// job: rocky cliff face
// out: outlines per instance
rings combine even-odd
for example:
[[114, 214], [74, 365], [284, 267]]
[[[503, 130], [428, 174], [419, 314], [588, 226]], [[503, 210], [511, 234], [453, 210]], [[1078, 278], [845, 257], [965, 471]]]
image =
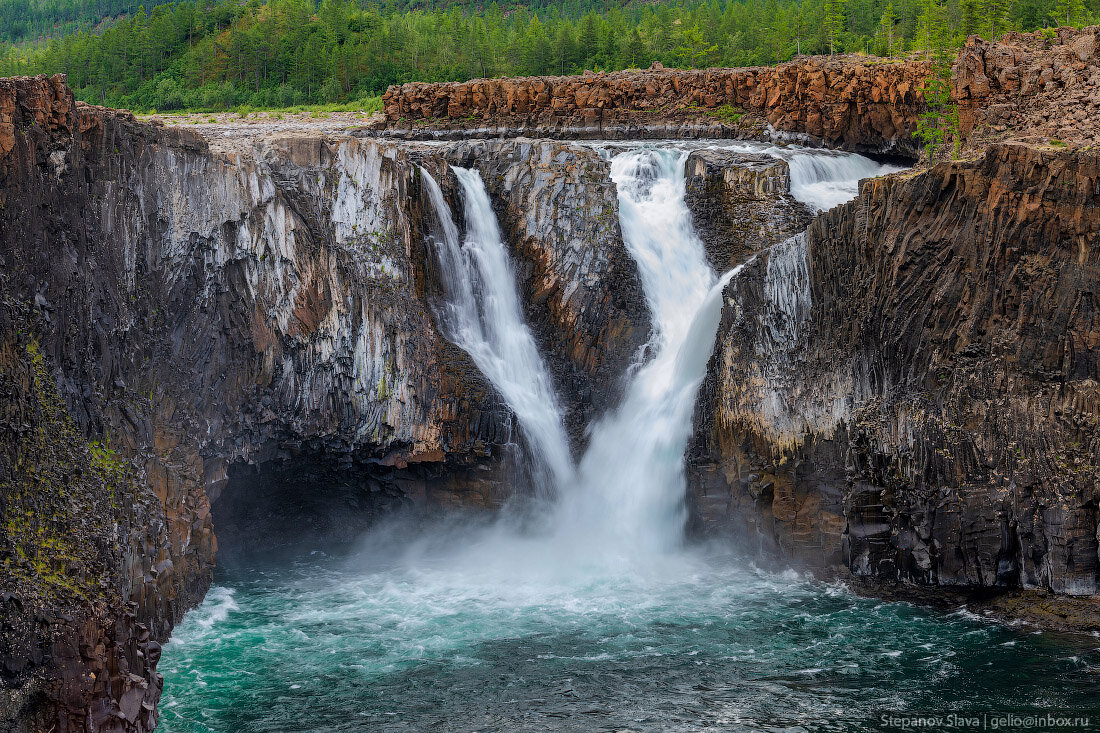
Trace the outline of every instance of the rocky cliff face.
[[692, 213], [694, 227], [706, 247], [709, 262], [716, 272], [724, 273], [749, 259], [752, 255], [804, 230], [812, 219], [809, 209], [790, 195], [791, 180], [788, 162], [773, 156], [712, 149], [696, 151], [689, 155], [686, 162], [686, 202]]
[[929, 68], [924, 62], [891, 62], [850, 57], [805, 57], [776, 67], [687, 71], [657, 70], [592, 74], [576, 77], [543, 77], [429, 84], [412, 83], [390, 88], [383, 97], [387, 122], [393, 131], [409, 135], [430, 135], [433, 130], [454, 133], [465, 128], [483, 134], [539, 134], [560, 137], [727, 137], [765, 140], [775, 131], [794, 134], [841, 149], [914, 155], [918, 151], [913, 139], [923, 99], [920, 90]]
[[[158, 644], [209, 584], [215, 549], [214, 526], [238, 544], [262, 545], [290, 530], [354, 533], [382, 511], [406, 503], [493, 506], [512, 490], [505, 477], [516, 441], [510, 412], [465, 354], [442, 338], [431, 315], [439, 290], [426, 234], [434, 218], [420, 183], [420, 164], [449, 180], [443, 153], [348, 137], [312, 134], [266, 135], [206, 141], [191, 132], [137, 122], [130, 115], [76, 104], [59, 77], [0, 82], [0, 186], [2, 424], [3, 607], [0, 622], [7, 723], [18, 719], [27, 730], [149, 730], [156, 721]], [[529, 237], [515, 249], [530, 289], [544, 292], [547, 333], [577, 332], [560, 356], [573, 369], [608, 375], [643, 336], [622, 301], [592, 297], [584, 286], [629, 277], [612, 211], [598, 252], [580, 252], [581, 231], [548, 233], [548, 222], [562, 221], [543, 178], [518, 175], [508, 188], [532, 217]], [[606, 205], [604, 180], [594, 182], [596, 197], [580, 175], [571, 185], [578, 199]], [[610, 355], [598, 353], [601, 337], [616, 344]], [[504, 167], [529, 164], [513, 156]]]
[[959, 55], [954, 68], [954, 95], [959, 105], [960, 126], [969, 149], [979, 151], [992, 142], [1011, 140], [1056, 147], [1095, 145], [1100, 139], [1100, 27], [1095, 26], [1083, 29], [1060, 28], [1050, 33], [1010, 33], [998, 42], [986, 42], [972, 36]]
[[729, 284], [717, 350], [700, 399], [693, 462], [702, 503], [725, 508], [710, 519], [734, 519], [751, 538], [816, 563], [842, 567], [858, 576], [936, 586], [1039, 588], [1067, 594], [1096, 594], [1098, 581], [1098, 421], [1096, 343], [1100, 325], [1096, 287], [1100, 169], [1094, 156], [1041, 151], [1021, 146], [996, 146], [976, 162], [942, 164], [922, 173], [866, 181], [857, 200], [820, 216], [804, 236], [793, 238], [751, 263]]

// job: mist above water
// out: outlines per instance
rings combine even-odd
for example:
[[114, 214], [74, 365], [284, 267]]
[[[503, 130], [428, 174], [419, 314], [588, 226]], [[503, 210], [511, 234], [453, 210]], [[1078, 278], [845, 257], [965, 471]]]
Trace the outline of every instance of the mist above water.
[[612, 160], [611, 175], [618, 189], [621, 227], [627, 250], [637, 263], [654, 330], [648, 358], [631, 371], [622, 405], [590, 426], [588, 449], [575, 467], [571, 464], [560, 409], [520, 309], [516, 281], [484, 185], [476, 171], [455, 168], [462, 187], [467, 235], [460, 245], [457, 227], [437, 183], [425, 171], [421, 174], [442, 225], [436, 248], [446, 277], [446, 303], [440, 312], [446, 335], [468, 352], [514, 410], [534, 457], [550, 468], [557, 501], [539, 532], [519, 531], [506, 520], [472, 536], [451, 556], [483, 572], [501, 573], [501, 583], [544, 573], [576, 578], [592, 574], [621, 573], [633, 565], [651, 570], [676, 562], [685, 520], [684, 450], [691, 433], [693, 404], [710, 355], [721, 311], [721, 284], [709, 265], [685, 203], [684, 151], [648, 149], [620, 154]]

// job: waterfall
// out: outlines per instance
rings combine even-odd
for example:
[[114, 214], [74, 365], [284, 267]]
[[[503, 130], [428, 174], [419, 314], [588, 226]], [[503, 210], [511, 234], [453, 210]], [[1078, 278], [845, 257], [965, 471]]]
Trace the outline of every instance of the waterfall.
[[815, 150], [797, 150], [793, 152], [787, 149], [771, 148], [766, 152], [784, 158], [790, 167], [791, 179], [791, 196], [807, 205], [814, 213], [830, 209], [855, 197], [858, 193], [858, 184], [861, 179], [883, 175], [903, 169], [898, 166], [883, 164], [857, 154]]
[[687, 152], [671, 150], [645, 150], [623, 153], [612, 159], [611, 174], [618, 188], [621, 226], [626, 247], [637, 263], [653, 322], [652, 357], [636, 371], [619, 408], [593, 425], [589, 447], [579, 466], [577, 488], [563, 497], [559, 526], [565, 535], [582, 536], [609, 560], [665, 555], [680, 543], [685, 516], [684, 452], [691, 433], [696, 394], [709, 361], [721, 313], [722, 291], [732, 272], [719, 281], [706, 261], [703, 245], [695, 233], [685, 199], [684, 166]]
[[438, 314], [444, 336], [468, 353], [482, 373], [490, 380], [515, 414], [538, 469], [552, 489], [568, 485], [573, 475], [573, 463], [558, 402], [549, 374], [522, 314], [515, 275], [482, 179], [477, 171], [454, 167], [454, 171], [462, 188], [467, 233], [462, 239], [438, 184], [425, 169], [420, 172], [440, 224], [440, 236], [433, 238], [440, 266], [445, 299]]
[[[685, 163], [689, 150], [646, 147], [611, 154], [611, 176], [617, 187], [623, 240], [637, 267], [652, 319], [653, 335], [644, 360], [631, 370], [621, 405], [589, 426], [589, 446], [576, 468], [572, 463], [553, 389], [530, 332], [524, 324], [513, 273], [483, 182], [476, 171], [455, 168], [463, 190], [468, 231], [463, 243], [436, 182], [425, 172], [424, 179], [442, 223], [442, 238], [437, 247], [444, 273], [447, 302], [440, 315], [445, 335], [468, 352], [513, 408], [532, 447], [546, 468], [559, 496], [540, 555], [576, 570], [578, 559], [607, 568], [638, 567], [638, 558], [667, 557], [681, 542], [686, 515], [684, 453], [692, 432], [695, 401], [711, 355], [723, 305], [723, 289], [740, 267], [718, 278], [709, 265], [686, 203]], [[791, 165], [792, 193], [814, 208], [827, 208], [853, 196], [859, 178], [888, 169], [861, 156], [794, 149], [769, 148], [765, 151], [785, 158]], [[777, 248], [768, 264], [777, 284], [768, 294], [785, 317], [773, 337], [778, 342], [795, 338], [795, 328], [809, 310], [805, 240], [800, 236]], [[492, 550], [497, 557], [518, 552], [508, 541]]]

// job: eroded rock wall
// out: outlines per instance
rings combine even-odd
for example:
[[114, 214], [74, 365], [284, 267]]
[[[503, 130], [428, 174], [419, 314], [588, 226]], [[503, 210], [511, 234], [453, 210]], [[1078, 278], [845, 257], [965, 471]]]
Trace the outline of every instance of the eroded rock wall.
[[712, 521], [733, 520], [744, 539], [875, 580], [945, 586], [1042, 588], [1065, 594], [1095, 594], [1098, 589], [1098, 341], [1100, 310], [1097, 294], [1100, 162], [1093, 156], [1002, 144], [974, 162], [942, 164], [924, 172], [865, 181], [858, 199], [818, 217], [807, 232], [758, 258], [729, 284], [717, 350], [697, 408], [697, 438], [691, 456], [699, 505], [713, 508]]
[[786, 161], [766, 154], [744, 153], [730, 150], [711, 149], [692, 152], [685, 162], [686, 191], [685, 200], [691, 212], [695, 230], [704, 244], [709, 262], [716, 272], [724, 273], [748, 260], [752, 255], [804, 230], [812, 218], [809, 209], [790, 195], [791, 182], [790, 169]]
[[1100, 140], [1100, 25], [1082, 29], [1059, 28], [1050, 32], [1010, 33], [995, 43], [972, 36], [960, 53], [954, 67], [954, 94], [959, 106], [960, 127], [969, 149], [979, 151], [992, 142], [1010, 140], [1061, 147], [1097, 144]]
[[804, 57], [776, 67], [729, 69], [628, 71], [577, 76], [494, 79], [444, 83], [410, 83], [389, 88], [383, 98], [388, 126], [393, 130], [430, 135], [433, 130], [479, 130], [515, 134], [550, 134], [573, 137], [637, 137], [657, 128], [662, 136], [766, 138], [774, 131], [799, 135], [835, 147], [864, 152], [896, 152], [913, 156], [917, 149], [913, 137], [923, 100], [920, 90], [929, 68], [925, 62], [897, 62], [856, 57]]
[[[512, 441], [509, 412], [464, 353], [444, 341], [432, 323], [429, 299], [431, 257], [426, 248], [417, 167], [393, 144], [309, 135], [269, 138], [215, 153], [195, 134], [137, 122], [127, 114], [77, 105], [60, 79], [4, 79], [1, 88], [3, 138], [14, 141], [1, 158], [0, 237], [5, 450], [2, 468], [4, 688], [16, 697], [12, 713], [42, 729], [148, 731], [160, 686], [152, 656], [139, 645], [161, 641], [187, 608], [199, 601], [210, 581], [215, 544], [210, 509], [234, 464], [283, 465], [306, 456], [324, 465], [325, 476], [345, 476], [367, 507], [411, 500], [492, 504], [500, 501], [499, 452]], [[88, 546], [68, 547], [68, 536], [87, 538]]]
[[148, 731], [155, 723], [161, 681], [155, 670], [160, 645], [184, 612], [202, 598], [212, 578], [216, 523], [240, 545], [261, 546], [299, 530], [347, 537], [397, 505], [497, 507], [523, 479], [514, 417], [466, 354], [443, 338], [433, 319], [441, 297], [439, 265], [428, 236], [439, 221], [422, 184], [421, 167], [438, 179], [454, 213], [461, 211], [457, 182], [448, 162], [476, 157], [502, 216], [528, 311], [570, 402], [575, 427], [614, 401], [617, 380], [649, 332], [633, 264], [623, 249], [606, 162], [595, 152], [547, 143], [488, 146], [473, 153], [311, 131], [200, 136], [188, 130], [138, 122], [131, 115], [75, 103], [61, 77], [0, 80], [0, 432], [0, 513], [6, 529], [0, 540], [0, 635], [5, 723], [27, 729]]

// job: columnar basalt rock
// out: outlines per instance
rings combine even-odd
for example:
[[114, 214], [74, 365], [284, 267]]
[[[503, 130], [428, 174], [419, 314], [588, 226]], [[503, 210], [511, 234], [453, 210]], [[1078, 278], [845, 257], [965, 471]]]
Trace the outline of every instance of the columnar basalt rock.
[[1098, 460], [1100, 422], [1097, 362], [1100, 304], [1097, 300], [1100, 165], [1094, 156], [996, 145], [979, 160], [865, 182], [858, 199], [818, 217], [805, 235], [779, 245], [731, 280], [712, 369], [700, 398], [692, 460], [699, 506], [726, 507], [726, 518], [747, 525], [755, 537], [815, 564], [841, 567], [858, 576], [930, 586], [1036, 588], [1067, 594], [1098, 593]]
[[692, 152], [686, 160], [686, 201], [692, 213], [694, 227], [705, 245], [709, 261], [716, 272], [723, 273], [744, 262], [754, 254], [804, 230], [811, 221], [810, 210], [790, 195], [790, 170], [786, 161], [771, 155], [710, 149]]
[[4, 454], [0, 462], [3, 575], [3, 684], [15, 715], [44, 729], [149, 731], [161, 685], [155, 671], [155, 645], [207, 590], [215, 548], [211, 508], [236, 466], [310, 465], [367, 509], [407, 501], [493, 505], [502, 499], [498, 468], [502, 447], [511, 441], [509, 412], [466, 355], [440, 337], [431, 317], [431, 260], [422, 231], [427, 222], [416, 165], [393, 144], [312, 135], [267, 137], [212, 150], [196, 134], [137, 122], [130, 115], [76, 104], [60, 78], [5, 79], [0, 86], [5, 140], [14, 141], [0, 158], [0, 276]]
[[557, 135], [589, 137], [612, 136], [638, 128], [664, 128], [666, 137], [680, 127], [690, 137], [768, 137], [767, 127], [848, 150], [916, 154], [914, 136], [923, 98], [920, 90], [929, 68], [925, 62], [895, 62], [857, 57], [806, 57], [775, 67], [684, 71], [658, 70], [589, 74], [581, 76], [481, 80], [432, 84], [411, 83], [389, 88], [383, 98], [388, 125], [395, 130], [416, 130], [419, 122], [424, 135], [438, 129], [484, 128], [490, 123], [500, 130], [531, 134], [538, 130], [552, 130]]

